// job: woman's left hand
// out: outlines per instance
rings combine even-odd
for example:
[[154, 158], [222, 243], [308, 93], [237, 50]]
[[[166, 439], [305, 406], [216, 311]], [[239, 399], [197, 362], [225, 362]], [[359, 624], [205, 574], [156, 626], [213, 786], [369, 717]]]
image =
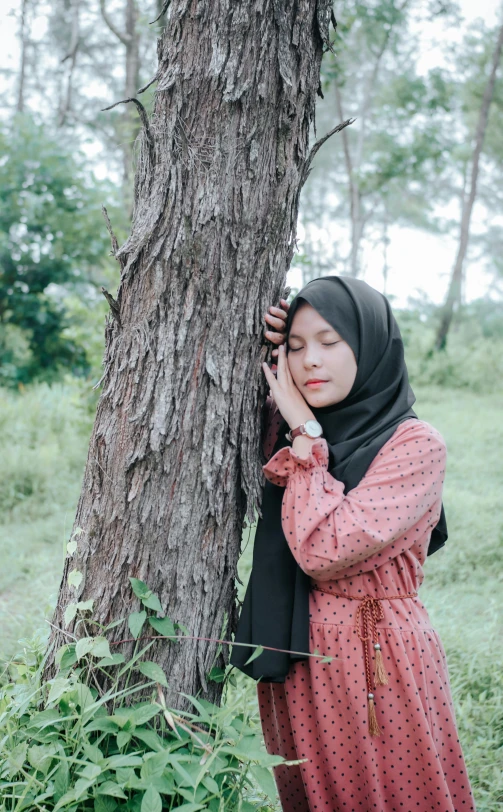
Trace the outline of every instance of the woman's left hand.
[[314, 414], [294, 382], [289, 368], [285, 345], [279, 345], [277, 372], [276, 378], [266, 363], [262, 364], [273, 398], [281, 414], [292, 430], [308, 420], [315, 419]]

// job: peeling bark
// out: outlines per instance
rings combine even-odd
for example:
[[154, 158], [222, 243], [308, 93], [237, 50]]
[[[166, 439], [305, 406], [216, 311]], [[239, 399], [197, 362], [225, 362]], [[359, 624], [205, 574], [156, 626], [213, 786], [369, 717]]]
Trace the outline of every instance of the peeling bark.
[[[153, 114], [140, 133], [132, 228], [129, 238], [116, 252], [121, 276], [116, 302], [119, 318], [108, 318], [102, 387], [74, 526], [83, 528], [75, 555], [67, 559], [53, 624], [64, 629], [63, 612], [69, 603], [94, 597], [96, 618], [104, 624], [138, 609], [127, 578], [138, 577], [159, 595], [166, 616], [185, 625], [191, 635], [220, 638], [226, 616], [224, 639], [229, 639], [237, 621], [235, 581], [244, 516], [251, 522], [259, 511], [263, 482], [260, 431], [266, 385], [260, 364], [268, 351], [262, 343], [263, 313], [281, 297], [294, 250], [299, 194], [310, 165], [309, 132], [314, 113], [323, 47], [327, 42], [331, 8], [329, 0], [267, 0], [209, 3], [172, 0], [163, 36], [158, 43], [157, 86]], [[179, 709], [191, 707], [178, 690], [218, 702], [222, 686], [204, 679], [211, 667], [229, 662], [227, 646], [214, 664], [217, 643], [188, 640], [175, 645], [157, 641], [147, 655], [165, 670], [170, 686], [166, 702]], [[52, 630], [46, 676], [54, 674], [53, 652], [66, 640], [60, 631]], [[67, 585], [68, 572], [76, 567], [85, 575], [78, 589]], [[111, 641], [130, 637], [120, 625], [108, 634]], [[114, 648], [130, 656], [131, 642]]]

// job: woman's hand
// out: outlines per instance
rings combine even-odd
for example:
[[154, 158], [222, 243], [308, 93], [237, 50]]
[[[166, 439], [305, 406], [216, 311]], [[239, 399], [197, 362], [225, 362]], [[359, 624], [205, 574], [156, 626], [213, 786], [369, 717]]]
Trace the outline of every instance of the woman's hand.
[[273, 398], [281, 414], [291, 428], [295, 428], [310, 419], [315, 419], [314, 414], [294, 382], [289, 367], [284, 343], [278, 347], [278, 359], [277, 378], [266, 363], [262, 364]]
[[[281, 308], [273, 307], [269, 307], [270, 313], [266, 313], [264, 318], [268, 325], [272, 326], [275, 330], [265, 330], [265, 336], [270, 342], [280, 346], [286, 341], [286, 322], [288, 311], [290, 306], [285, 299], [280, 299]], [[273, 358], [277, 359], [279, 349], [273, 349], [271, 354]]]

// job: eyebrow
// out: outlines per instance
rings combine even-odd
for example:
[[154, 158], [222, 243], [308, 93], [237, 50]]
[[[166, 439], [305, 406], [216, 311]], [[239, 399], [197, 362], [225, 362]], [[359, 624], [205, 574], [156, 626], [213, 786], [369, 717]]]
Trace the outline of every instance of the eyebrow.
[[[333, 332], [337, 332], [332, 328], [324, 328], [316, 333], [315, 336], [317, 336], [326, 333]], [[293, 334], [289, 334], [288, 338], [295, 338], [301, 340], [302, 340], [302, 336], [297, 335]]]

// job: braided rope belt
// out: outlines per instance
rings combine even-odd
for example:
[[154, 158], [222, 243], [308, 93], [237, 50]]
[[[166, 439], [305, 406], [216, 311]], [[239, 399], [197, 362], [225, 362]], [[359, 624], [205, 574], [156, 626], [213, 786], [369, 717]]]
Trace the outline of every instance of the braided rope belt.
[[[388, 677], [384, 666], [379, 639], [379, 630], [376, 623], [385, 617], [381, 601], [417, 597], [419, 593], [409, 593], [398, 595], [382, 597], [362, 596], [354, 596], [325, 589], [317, 584], [312, 584], [312, 588], [328, 594], [353, 600], [357, 600], [361, 602], [356, 612], [355, 623], [356, 630], [364, 648], [366, 683], [367, 687], [369, 731], [371, 735], [381, 736], [381, 731], [377, 722], [374, 703], [375, 685], [388, 685]], [[366, 644], [368, 640], [373, 647], [375, 654], [375, 663], [374, 682], [372, 683], [369, 648]]]

